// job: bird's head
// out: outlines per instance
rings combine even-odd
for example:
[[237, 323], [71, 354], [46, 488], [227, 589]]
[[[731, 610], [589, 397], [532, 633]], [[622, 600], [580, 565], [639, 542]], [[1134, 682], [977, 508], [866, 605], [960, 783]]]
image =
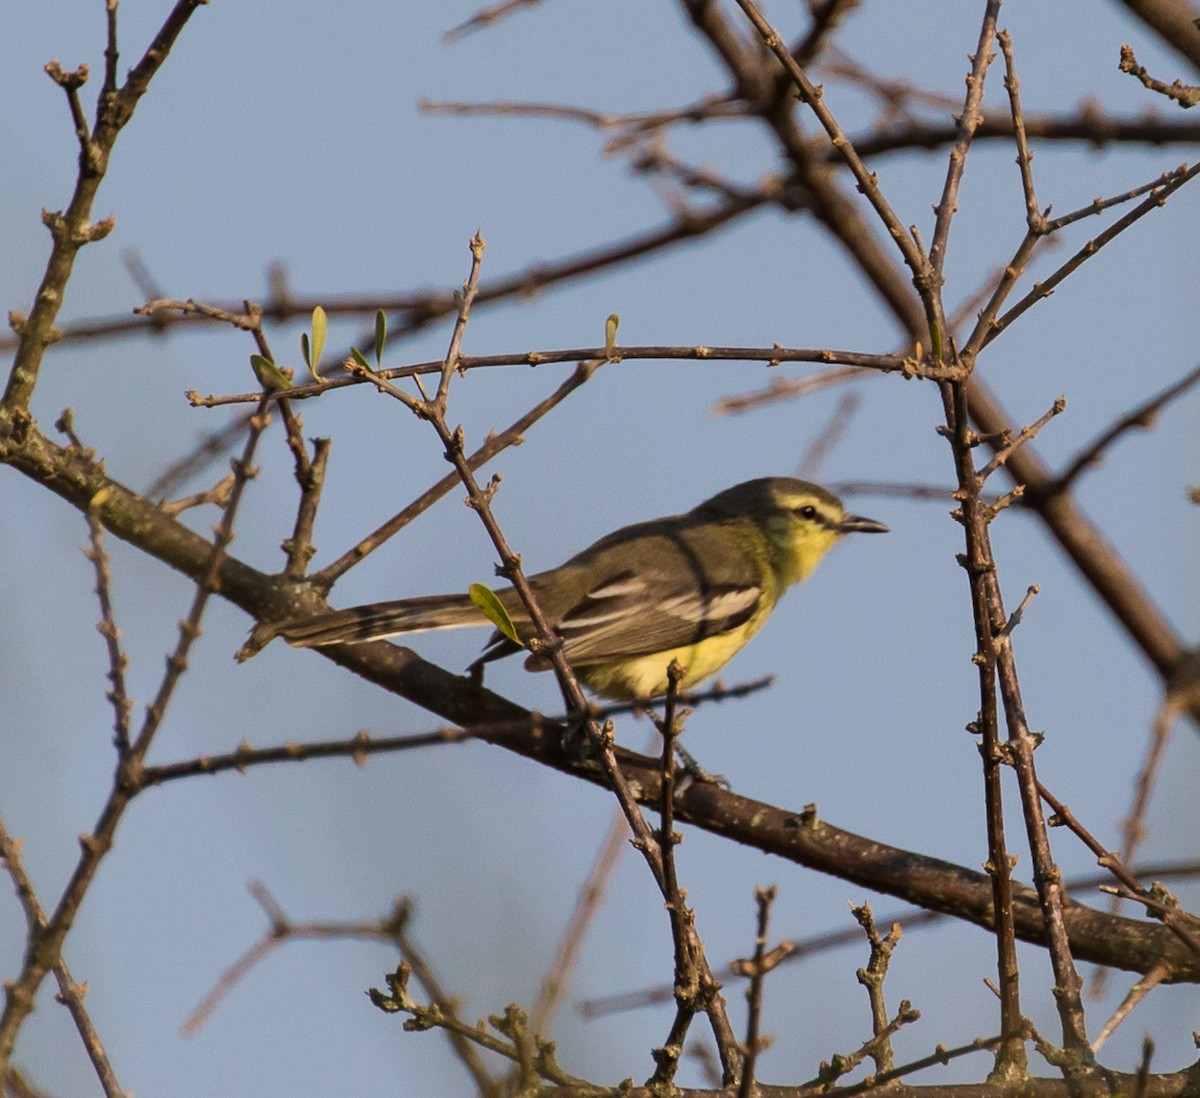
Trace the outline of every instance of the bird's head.
[[772, 565], [785, 586], [807, 579], [830, 548], [846, 535], [855, 532], [888, 532], [888, 527], [874, 520], [847, 512], [838, 497], [816, 484], [792, 478], [772, 477], [748, 481], [726, 490], [702, 504], [698, 510], [751, 520], [766, 535], [772, 556]]

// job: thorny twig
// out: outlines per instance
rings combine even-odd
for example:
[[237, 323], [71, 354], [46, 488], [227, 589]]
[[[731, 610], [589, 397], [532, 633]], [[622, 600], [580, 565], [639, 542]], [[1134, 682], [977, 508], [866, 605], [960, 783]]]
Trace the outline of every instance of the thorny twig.
[[[545, 617], [521, 569], [519, 556], [510, 548], [491, 509], [491, 500], [500, 482], [494, 477], [485, 490], [479, 485], [465, 456], [462, 430], [451, 431], [444, 417], [450, 377], [457, 366], [458, 346], [475, 296], [485, 242], [478, 233], [471, 243], [472, 267], [460, 298], [456, 326], [449, 353], [439, 372], [439, 388], [431, 400], [417, 378], [422, 400], [398, 390], [377, 373], [363, 372], [379, 390], [393, 396], [433, 427], [468, 492], [469, 504], [477, 513], [501, 557], [500, 572], [509, 580], [528, 612], [536, 634], [528, 645], [552, 665], [570, 711], [587, 714], [587, 705], [579, 684], [564, 656], [551, 624]], [[634, 844], [647, 863], [664, 898], [670, 900], [660, 843], [653, 836], [614, 754], [610, 733], [602, 733], [593, 720], [586, 718], [583, 726], [634, 833]], [[716, 982], [705, 959], [702, 945], [690, 921], [686, 928], [688, 947], [699, 975], [698, 1006], [708, 1014], [719, 1049], [727, 1083], [737, 1079], [736, 1044]], [[360, 372], [361, 368], [349, 361], [346, 368]]]
[[767, 951], [767, 935], [771, 909], [777, 894], [776, 886], [756, 887], [757, 924], [754, 954], [751, 961], [743, 964], [739, 970], [749, 976], [746, 996], [748, 1007], [742, 1074], [737, 1098], [750, 1098], [755, 1092], [756, 1066], [759, 1053], [767, 1047], [768, 1042], [760, 1036], [764, 980], [766, 975], [777, 961], [779, 950]]

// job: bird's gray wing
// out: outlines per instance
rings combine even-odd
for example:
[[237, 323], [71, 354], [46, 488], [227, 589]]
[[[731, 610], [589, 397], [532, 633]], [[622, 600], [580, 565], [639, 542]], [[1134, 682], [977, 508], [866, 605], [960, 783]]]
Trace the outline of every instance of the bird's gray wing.
[[694, 577], [675, 569], [667, 572], [627, 572], [613, 575], [593, 587], [555, 623], [568, 661], [579, 666], [651, 654], [690, 645], [739, 627], [757, 612], [763, 592], [757, 584], [706, 582], [696, 582]]
[[[711, 523], [698, 523], [691, 515], [617, 530], [554, 571], [529, 577], [543, 612], [561, 638], [568, 662], [581, 667], [669, 651], [736, 629], [759, 613], [764, 597], [762, 578], [769, 567]], [[494, 633], [480, 663], [514, 652], [517, 646]], [[499, 593], [514, 620], [526, 624], [528, 619], [510, 588]], [[546, 666], [544, 657], [532, 656], [526, 664], [535, 670]]]

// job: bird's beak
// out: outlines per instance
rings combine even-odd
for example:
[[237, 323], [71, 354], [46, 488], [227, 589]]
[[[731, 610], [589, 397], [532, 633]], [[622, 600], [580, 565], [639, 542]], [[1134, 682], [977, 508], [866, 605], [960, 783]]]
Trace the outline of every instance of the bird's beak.
[[837, 527], [838, 533], [843, 534], [854, 532], [869, 532], [878, 533], [889, 532], [889, 528], [880, 522], [854, 514], [845, 514]]

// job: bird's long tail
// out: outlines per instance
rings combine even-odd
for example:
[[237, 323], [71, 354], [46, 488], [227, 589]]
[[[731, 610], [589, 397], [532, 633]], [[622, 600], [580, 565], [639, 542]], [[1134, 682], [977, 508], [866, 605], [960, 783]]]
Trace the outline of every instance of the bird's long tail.
[[309, 647], [374, 640], [394, 635], [450, 628], [488, 625], [488, 620], [475, 606], [466, 594], [429, 596], [375, 603], [333, 611], [280, 623], [275, 632], [294, 647]]

